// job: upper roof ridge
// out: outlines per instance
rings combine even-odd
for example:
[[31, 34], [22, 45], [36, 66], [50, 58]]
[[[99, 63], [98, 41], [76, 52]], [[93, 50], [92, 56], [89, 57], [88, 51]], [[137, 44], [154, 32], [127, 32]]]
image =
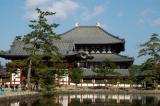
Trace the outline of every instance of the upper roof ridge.
[[[125, 40], [114, 35], [103, 29], [102, 27], [94, 25], [82, 25], [75, 27], [71, 29], [66, 32], [65, 32], [60, 35], [63, 35], [62, 38], [67, 39], [72, 39], [76, 42], [74, 43], [81, 43], [79, 44], [88, 43], [86, 44], [91, 43], [96, 43], [94, 44], [101, 43], [125, 43]], [[96, 29], [91, 29], [94, 28]]]

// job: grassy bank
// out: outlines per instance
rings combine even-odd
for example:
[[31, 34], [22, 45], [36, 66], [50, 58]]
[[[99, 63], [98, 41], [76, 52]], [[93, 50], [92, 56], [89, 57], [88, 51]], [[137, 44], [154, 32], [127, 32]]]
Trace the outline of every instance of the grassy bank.
[[13, 100], [18, 100], [23, 98], [34, 97], [38, 95], [41, 95], [37, 92], [25, 91], [20, 91], [16, 92], [5, 92], [3, 93], [5, 94], [0, 96], [0, 101]]

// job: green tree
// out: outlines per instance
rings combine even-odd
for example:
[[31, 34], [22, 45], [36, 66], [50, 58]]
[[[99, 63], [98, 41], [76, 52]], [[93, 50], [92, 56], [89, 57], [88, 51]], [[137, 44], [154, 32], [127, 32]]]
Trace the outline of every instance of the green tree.
[[116, 67], [116, 65], [108, 60], [103, 61], [102, 63], [100, 63], [99, 67], [98, 67], [92, 70], [98, 74], [98, 76], [104, 77], [104, 82], [106, 85], [107, 81], [106, 79], [105, 79], [107, 75], [117, 75], [117, 77], [118, 77], [120, 73], [114, 71], [114, 70]]
[[7, 69], [8, 72], [12, 73], [16, 73], [18, 67], [19, 68], [24, 68], [26, 65], [27, 64], [25, 60], [14, 60], [10, 62], [9, 61], [6, 65]]
[[130, 76], [127, 82], [129, 82], [131, 85], [132, 87], [132, 84], [137, 83], [142, 79], [138, 78], [142, 76], [139, 74], [142, 74], [140, 70], [140, 66], [138, 65], [133, 65], [129, 67]]
[[71, 71], [70, 77], [72, 82], [76, 84], [77, 87], [77, 84], [79, 84], [82, 78], [82, 74], [83, 72], [78, 66], [77, 68], [73, 68]]
[[64, 62], [61, 62], [57, 63], [55, 69], [56, 67], [55, 71], [56, 69], [56, 72], [57, 84], [56, 82], [57, 86], [60, 86], [60, 82], [59, 84], [61, 78], [63, 78], [66, 74], [67, 76], [67, 70], [66, 72], [67, 67], [66, 64], [62, 63]]
[[116, 74], [116, 72], [114, 72], [115, 67], [116, 68], [115, 64], [107, 60], [103, 61], [101, 64], [100, 62], [99, 68], [98, 66], [95, 70], [94, 68], [94, 73], [95, 71], [98, 75], [103, 76], [105, 77], [106, 75], [111, 74]]
[[158, 34], [153, 33], [150, 38], [149, 41], [145, 42], [145, 43], [140, 45], [141, 49], [142, 48], [139, 52], [139, 57], [144, 56], [150, 56], [150, 58], [153, 58], [155, 62], [159, 61], [160, 55], [160, 39]]
[[141, 49], [142, 48], [139, 52], [139, 57], [144, 56], [148, 56], [149, 58], [141, 65], [141, 69], [144, 73], [145, 76], [144, 81], [146, 81], [150, 83], [153, 83], [154, 80], [154, 87], [156, 87], [157, 83], [158, 82], [160, 78], [160, 74], [159, 69], [156, 68], [159, 66], [160, 60], [160, 39], [158, 34], [153, 33], [150, 38], [149, 41], [145, 42], [145, 43], [140, 45]]
[[27, 78], [28, 88], [31, 89], [31, 73], [32, 67], [34, 71], [34, 75], [37, 75], [37, 77], [40, 83], [41, 83], [41, 87], [45, 87], [48, 91], [52, 87], [49, 87], [53, 84], [55, 71], [53, 65], [54, 62], [56, 61], [60, 61], [60, 56], [58, 56], [58, 51], [57, 47], [53, 45], [54, 40], [59, 39], [59, 36], [55, 33], [52, 31], [59, 25], [55, 23], [51, 24], [48, 24], [47, 16], [53, 15], [56, 13], [46, 11], [42, 11], [42, 10], [37, 8], [36, 10], [38, 14], [38, 19], [29, 21], [32, 23], [28, 26], [33, 30], [31, 32], [23, 36], [22, 39], [19, 37], [17, 37], [17, 39], [21, 39], [25, 44], [25, 46], [24, 48], [28, 53], [30, 55], [28, 59], [28, 73]]

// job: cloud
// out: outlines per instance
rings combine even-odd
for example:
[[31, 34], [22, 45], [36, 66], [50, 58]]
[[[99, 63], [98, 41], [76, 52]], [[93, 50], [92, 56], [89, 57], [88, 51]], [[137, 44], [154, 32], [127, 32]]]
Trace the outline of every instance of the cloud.
[[142, 11], [141, 15], [142, 17], [146, 17], [150, 16], [154, 14], [154, 11], [150, 8], [146, 8], [146, 9]]
[[58, 18], [65, 19], [69, 17], [71, 15], [72, 15], [75, 10], [79, 8], [79, 5], [76, 3], [70, 0], [62, 0], [64, 1], [59, 1], [52, 3], [53, 4], [49, 7], [48, 8], [49, 11], [56, 11], [56, 13], [57, 13], [55, 17]]
[[152, 25], [155, 26], [160, 27], [160, 17], [158, 18], [154, 20], [153, 19]]
[[33, 19], [37, 18], [38, 14], [35, 12], [35, 8], [40, 8], [44, 10], [55, 12], [56, 12], [56, 15], [52, 18], [57, 19], [66, 19], [72, 16], [77, 9], [79, 8], [79, 4], [71, 0], [26, 0], [26, 13], [25, 17], [29, 19]]
[[94, 18], [98, 16], [104, 12], [104, 10], [103, 6], [99, 5], [100, 6], [96, 6], [92, 11], [89, 11], [87, 8], [86, 10], [83, 14], [82, 12], [82, 18], [86, 20], [89, 20]]
[[148, 8], [146, 9], [141, 12], [139, 20], [137, 22], [138, 25], [148, 26], [153, 27], [160, 27], [160, 18], [158, 15], [157, 17], [156, 11], [155, 11], [152, 9]]
[[145, 20], [141, 18], [141, 20], [140, 18], [137, 22], [138, 25], [141, 25], [145, 23]]
[[26, 7], [28, 8], [36, 6], [47, 3], [49, 0], [26, 0]]
[[124, 14], [123, 12], [118, 12], [117, 15], [118, 17], [122, 17]]

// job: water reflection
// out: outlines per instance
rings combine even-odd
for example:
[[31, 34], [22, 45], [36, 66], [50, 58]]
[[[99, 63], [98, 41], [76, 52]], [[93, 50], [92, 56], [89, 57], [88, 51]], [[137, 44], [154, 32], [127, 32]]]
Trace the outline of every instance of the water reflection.
[[7, 101], [1, 102], [0, 100], [0, 106], [112, 106], [125, 106], [123, 105], [130, 106], [160, 106], [160, 96], [158, 95], [150, 95], [148, 96], [144, 95], [140, 95], [122, 94], [107, 94], [109, 95], [101, 94], [78, 94], [76, 95], [60, 95], [47, 97], [43, 97], [27, 98], [23, 99], [25, 98], [15, 101]]
[[125, 94], [126, 95], [122, 94], [113, 94], [109, 95], [99, 94], [82, 94], [78, 95], [61, 95], [60, 97], [60, 95], [56, 98], [56, 102], [62, 104], [64, 106], [93, 106], [91, 105], [95, 106], [99, 106], [103, 105], [103, 106], [107, 105], [106, 106], [110, 105], [117, 106], [121, 105], [124, 106], [122, 105], [133, 106], [160, 106], [160, 97], [157, 95], [146, 96], [144, 95], [135, 95], [127, 94], [129, 95]]

